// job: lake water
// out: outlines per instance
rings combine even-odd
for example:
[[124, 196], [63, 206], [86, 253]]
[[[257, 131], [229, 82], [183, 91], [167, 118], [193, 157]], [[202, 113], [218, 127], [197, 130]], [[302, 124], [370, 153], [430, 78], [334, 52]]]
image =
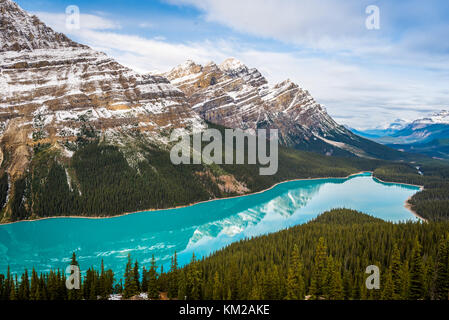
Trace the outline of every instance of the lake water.
[[207, 255], [231, 243], [244, 238], [273, 232], [309, 221], [324, 211], [334, 208], [348, 208], [358, 210], [386, 220], [397, 222], [418, 219], [404, 207], [405, 200], [420, 190], [418, 187], [391, 183], [383, 183], [373, 178], [371, 174], [365, 173], [346, 178], [337, 178], [286, 182], [261, 193], [235, 198], [211, 201], [183, 208], [143, 212], [119, 217], [100, 219], [70, 218], [61, 218], [22, 222], [0, 226], [0, 273], [5, 273], [9, 264], [12, 272], [22, 272], [26, 268], [30, 269], [34, 266], [39, 273], [58, 268], [65, 269], [70, 260], [72, 252], [76, 252], [82, 272], [92, 265], [98, 269], [103, 258], [105, 267], [114, 270], [117, 279], [122, 278], [128, 253], [142, 265], [148, 265], [153, 253], [159, 265], [163, 264], [165, 268], [176, 249], [181, 264], [188, 262], [193, 252], [199, 257]]

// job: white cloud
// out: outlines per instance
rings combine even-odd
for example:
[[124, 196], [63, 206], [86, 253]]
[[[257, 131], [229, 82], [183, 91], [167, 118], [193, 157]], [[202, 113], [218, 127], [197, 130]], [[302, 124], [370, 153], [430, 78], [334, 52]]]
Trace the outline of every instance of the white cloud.
[[[104, 17], [98, 15], [88, 14], [80, 14], [80, 30], [106, 30], [119, 29], [122, 27], [118, 23]], [[66, 27], [66, 14], [62, 13], [38, 12], [34, 12], [34, 14], [40, 18], [43, 22], [52, 27], [56, 30], [60, 32], [66, 33], [70, 33], [72, 31]]]
[[207, 21], [217, 22], [232, 28], [240, 32], [244, 32], [263, 37], [273, 38], [278, 40], [300, 44], [306, 43], [317, 47], [342, 46], [341, 42], [356, 34], [366, 31], [364, 21], [366, 17], [360, 5], [355, 5], [354, 1], [322, 0], [318, 1], [278, 0], [248, 0], [244, 1], [238, 0], [217, 1], [211, 0], [166, 0], [170, 3], [181, 5], [192, 5], [204, 11]]
[[[440, 68], [449, 73], [449, 46], [447, 41], [440, 41], [449, 37], [449, 24], [443, 10], [440, 12], [434, 0], [429, 0], [429, 4], [424, 4], [418, 0], [381, 2], [369, 0], [322, 0], [318, 1], [304, 0], [229, 0], [225, 1], [205, 0], [164, 0], [169, 3], [181, 6], [193, 6], [203, 11], [205, 20], [218, 23], [233, 29], [241, 33], [278, 40], [299, 47], [303, 51], [316, 55], [325, 54], [342, 59], [361, 59], [370, 63], [403, 65]], [[365, 9], [374, 3], [379, 5], [381, 26], [380, 30], [368, 30], [365, 26], [366, 14]]]
[[[105, 52], [123, 64], [139, 72], [164, 72], [189, 59], [203, 64], [209, 61], [220, 62], [230, 56], [236, 57], [249, 66], [258, 68], [271, 82], [277, 82], [289, 78], [308, 89], [317, 101], [325, 105], [330, 113], [338, 122], [358, 128], [374, 127], [397, 118], [413, 119], [448, 106], [449, 96], [447, 85], [449, 77], [449, 65], [443, 55], [433, 60], [420, 51], [403, 56], [397, 47], [378, 42], [371, 46], [357, 46], [356, 32], [347, 31], [350, 35], [340, 39], [352, 51], [348, 53], [351, 57], [355, 54], [363, 57], [376, 54], [374, 60], [368, 58], [369, 63], [354, 63], [351, 58], [346, 59], [344, 52], [335, 57], [331, 55], [315, 55], [313, 51], [308, 50], [287, 52], [263, 51], [237, 41], [228, 39], [219, 39], [180, 43], [169, 42], [163, 37], [148, 38], [114, 32], [106, 29], [119, 29], [120, 25], [101, 16], [83, 15], [81, 30], [65, 30], [65, 16], [40, 12], [36, 15], [58, 31], [66, 33], [78, 41]], [[266, 31], [281, 35], [286, 40], [299, 41], [301, 32], [315, 15], [329, 23], [338, 19], [329, 14], [330, 10], [317, 5], [303, 8], [302, 14], [298, 16], [298, 8], [295, 1], [287, 1], [292, 7], [275, 12], [275, 1], [265, 1], [270, 6], [251, 5], [251, 0], [244, 2], [233, 2], [236, 13], [226, 6], [229, 2], [213, 2], [206, 0], [196, 4], [210, 7], [206, 19], [231, 19], [234, 14], [238, 15], [237, 26], [262, 33]], [[328, 30], [327, 36], [314, 39], [312, 30], [305, 37], [322, 48], [340, 46], [333, 37], [349, 27], [340, 25], [338, 30]], [[250, 25], [254, 20], [250, 14], [245, 21], [245, 16], [251, 8], [261, 15], [259, 24]], [[406, 67], [413, 64], [428, 68], [430, 70], [410, 70]], [[294, 28], [288, 32], [281, 31], [289, 27], [289, 23], [296, 23]], [[197, 0], [171, 0], [176, 2], [193, 3]], [[305, 16], [306, 21], [294, 22], [299, 17]], [[400, 65], [405, 66], [403, 70], [392, 70]], [[351, 8], [344, 7], [345, 12], [350, 12]], [[222, 17], [218, 10], [225, 10]], [[335, 0], [327, 2], [335, 6]], [[283, 19], [279, 18], [283, 13], [287, 14]], [[334, 10], [341, 10], [336, 7], [329, 7]], [[322, 31], [330, 27], [322, 26]], [[355, 25], [350, 20], [348, 25]]]

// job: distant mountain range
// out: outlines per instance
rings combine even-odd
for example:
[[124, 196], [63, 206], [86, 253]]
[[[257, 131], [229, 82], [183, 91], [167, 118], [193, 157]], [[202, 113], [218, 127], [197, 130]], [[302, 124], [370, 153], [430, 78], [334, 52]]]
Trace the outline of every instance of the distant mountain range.
[[401, 119], [396, 119], [395, 121], [388, 125], [383, 127], [373, 128], [375, 129], [358, 130], [350, 127], [346, 127], [354, 133], [361, 136], [369, 139], [378, 138], [391, 135], [402, 129], [410, 123], [406, 121]]
[[399, 150], [414, 153], [418, 153], [437, 158], [449, 158], [449, 111], [444, 110], [440, 112], [435, 113], [427, 117], [410, 122], [406, 122], [401, 120], [397, 120], [385, 129], [379, 129], [360, 131], [352, 129], [353, 132], [357, 134]]

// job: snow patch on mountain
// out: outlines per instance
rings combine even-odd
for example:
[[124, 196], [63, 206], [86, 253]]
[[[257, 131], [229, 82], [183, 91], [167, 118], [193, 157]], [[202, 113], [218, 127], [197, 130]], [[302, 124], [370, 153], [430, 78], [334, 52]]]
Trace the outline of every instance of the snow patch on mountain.
[[427, 117], [415, 120], [412, 124], [415, 125], [419, 125], [440, 124], [448, 124], [449, 126], [449, 111], [447, 110], [443, 110], [435, 113]]

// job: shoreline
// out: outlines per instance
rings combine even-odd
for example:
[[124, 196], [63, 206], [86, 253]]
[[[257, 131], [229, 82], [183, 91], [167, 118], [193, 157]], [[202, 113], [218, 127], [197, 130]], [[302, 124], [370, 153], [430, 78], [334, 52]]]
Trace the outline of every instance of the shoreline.
[[[4, 223], [0, 223], [0, 227], [4, 225], [8, 225], [23, 222], [33, 222], [52, 219], [110, 219], [117, 218], [133, 214], [166, 210], [180, 209], [181, 208], [192, 207], [199, 204], [222, 200], [237, 198], [259, 194], [270, 190], [281, 184], [297, 181], [308, 181], [328, 179], [346, 179], [366, 173], [370, 173], [374, 179], [386, 184], [398, 184], [419, 187], [421, 192], [424, 189], [423, 186], [409, 184], [405, 183], [387, 182], [373, 176], [373, 171], [361, 171], [359, 172], [350, 174], [345, 177], [329, 177], [307, 178], [303, 178], [291, 179], [279, 182], [276, 183], [268, 188], [255, 192], [230, 197], [218, 198], [200, 201], [188, 204], [168, 208], [150, 209], [128, 212], [112, 216], [61, 216], [43, 217], [32, 219]], [[404, 207], [410, 211], [414, 215], [418, 218], [426, 222], [428, 221], [420, 216], [411, 209], [411, 205], [407, 202], [412, 198], [410, 197], [405, 201]]]
[[[408, 210], [419, 219], [424, 222], [427, 223], [428, 223], [428, 220], [424, 218], [419, 215], [412, 209], [412, 205], [409, 202], [409, 201], [412, 197], [411, 195], [406, 201], [404, 205], [404, 207]], [[423, 190], [423, 189], [424, 188], [420, 189]]]
[[[413, 196], [411, 196], [405, 201], [404, 206], [404, 207], [408, 210], [415, 216], [422, 221], [428, 223], [428, 220], [422, 217], [418, 214], [412, 209], [412, 206], [409, 201], [410, 201]], [[405, 183], [401, 183], [399, 184], [406, 185], [416, 187], [418, 187], [420, 192], [424, 190], [424, 186], [411, 184]], [[375, 179], [383, 183], [387, 183], [387, 184], [391, 183], [395, 183], [396, 182], [391, 182], [385, 181], [379, 178], [375, 177], [372, 177]]]

